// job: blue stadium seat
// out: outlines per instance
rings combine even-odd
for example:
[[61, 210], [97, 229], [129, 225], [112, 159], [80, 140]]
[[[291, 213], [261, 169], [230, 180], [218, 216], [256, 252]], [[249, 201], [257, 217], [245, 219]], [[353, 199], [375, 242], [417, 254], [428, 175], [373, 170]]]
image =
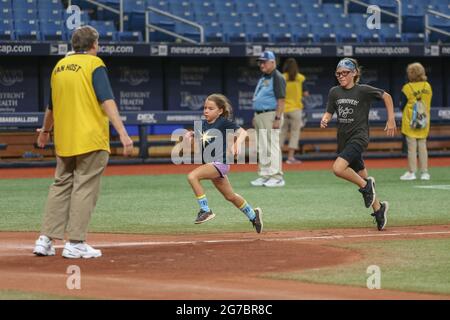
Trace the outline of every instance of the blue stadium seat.
[[192, 4], [192, 8], [195, 13], [205, 13], [213, 11], [215, 11], [215, 6], [213, 2], [209, 1], [192, 1], [191, 4]]
[[9, 8], [2, 8], [4, 9], [0, 9], [0, 20], [10, 20], [14, 19], [13, 10]]
[[289, 21], [283, 13], [277, 12], [268, 12], [263, 14], [263, 18], [265, 23], [270, 24], [283, 23], [287, 23], [287, 21]]
[[117, 39], [118, 41], [129, 42], [141, 42], [143, 41], [143, 37], [141, 32], [139, 31], [126, 31], [122, 32], [118, 32], [117, 35], [118, 38]]
[[268, 31], [268, 28], [266, 24], [262, 22], [250, 22], [245, 24], [245, 28], [248, 35], [250, 39], [250, 41], [255, 42], [262, 42], [262, 43], [271, 41], [271, 37]]
[[314, 41], [314, 36], [311, 31], [309, 24], [302, 22], [304, 23], [295, 23], [291, 24], [291, 29], [294, 37], [294, 41], [296, 42], [305, 43], [310, 43]]
[[42, 39], [42, 40], [47, 41], [65, 41], [67, 40], [66, 33], [64, 30], [65, 27], [63, 22], [59, 20], [55, 21], [48, 20], [46, 21], [41, 21], [40, 24], [40, 28]]
[[358, 36], [355, 29], [340, 29], [338, 33], [337, 31], [336, 41], [340, 43], [356, 43], [359, 41]]
[[235, 2], [233, 1], [215, 0], [214, 0], [214, 4], [215, 10], [217, 13], [234, 12], [236, 11]]
[[244, 23], [255, 23], [263, 21], [264, 19], [263, 15], [258, 13], [259, 12], [254, 12], [252, 13], [245, 13], [240, 16], [242, 16], [242, 20], [240, 20]]
[[401, 37], [402, 41], [409, 43], [423, 43], [425, 40], [424, 34], [422, 33], [402, 33]]
[[27, 9], [20, 10], [16, 9], [14, 11], [14, 19], [17, 20], [35, 20], [39, 18], [38, 14], [37, 9], [33, 9], [29, 8]]
[[322, 12], [325, 14], [330, 17], [333, 16], [338, 16], [342, 14], [344, 14], [344, 8], [342, 4], [323, 4], [322, 7]]
[[23, 10], [32, 9], [37, 10], [37, 0], [16, 0], [12, 1], [12, 7], [14, 11], [18, 10], [19, 11]]
[[63, 11], [59, 10], [60, 9], [42, 10], [42, 8], [39, 12], [39, 19], [42, 20], [62, 20], [63, 18]]
[[286, 23], [272, 23], [274, 24], [269, 24], [269, 29], [271, 33], [272, 37], [272, 41], [276, 43], [288, 43], [293, 42], [293, 37], [290, 25]]
[[12, 7], [11, 0], [0, 0], [0, 10], [5, 9], [12, 9]]
[[219, 22], [224, 23], [231, 23], [242, 22], [242, 18], [241, 14], [233, 11], [234, 12], [218, 12], [219, 20]]
[[248, 40], [244, 26], [241, 22], [224, 22], [223, 24], [223, 28], [225, 36], [228, 42], [247, 42]]
[[322, 43], [335, 43], [337, 39], [336, 38], [336, 34], [335, 34], [333, 26], [327, 23], [325, 23], [321, 25], [317, 24], [311, 26], [311, 29], [315, 37], [314, 39]]
[[278, 3], [274, 1], [260, 1], [259, 3], [258, 1], [259, 12], [264, 14], [271, 13], [276, 13], [281, 11], [280, 7]]
[[41, 37], [39, 29], [39, 24], [37, 20], [16, 20], [15, 23], [15, 31], [16, 39], [19, 40], [33, 41], [37, 41], [41, 40]]
[[216, 12], [209, 12], [205, 13], [195, 14], [196, 20], [196, 22], [202, 25], [206, 24], [207, 23], [217, 22], [219, 19], [218, 14], [217, 16]]
[[306, 18], [304, 13], [293, 11], [288, 11], [288, 12], [281, 13], [285, 16], [287, 22], [292, 23], [300, 21], [305, 21]]
[[39, 11], [44, 10], [48, 11], [57, 10], [63, 10], [64, 8], [61, 0], [38, 0], [37, 5], [37, 7]]
[[169, 4], [167, 1], [161, 0], [147, 0], [147, 2], [146, 6], [151, 6], [159, 9], [165, 11], [169, 11]]
[[170, 13], [177, 14], [181, 13], [182, 12], [186, 12], [193, 11], [193, 9], [190, 2], [188, 1], [185, 1], [181, 2], [169, 3], [169, 9]]
[[203, 25], [205, 32], [205, 41], [208, 42], [212, 42], [214, 43], [227, 41], [224, 38], [223, 28], [222, 28], [221, 24], [216, 21], [211, 21], [213, 22], [208, 22], [203, 24]]
[[236, 11], [242, 14], [258, 12], [258, 7], [256, 3], [256, 2], [251, 1], [251, 2], [242, 1], [242, 0], [236, 2]]
[[285, 1], [279, 1], [278, 4], [280, 11], [281, 12], [285, 14], [292, 13], [300, 13], [302, 12], [302, 8], [301, 7], [297, 2]]
[[11, 41], [16, 40], [15, 38], [14, 31], [10, 30], [4, 30], [0, 29], [0, 40], [5, 41]]

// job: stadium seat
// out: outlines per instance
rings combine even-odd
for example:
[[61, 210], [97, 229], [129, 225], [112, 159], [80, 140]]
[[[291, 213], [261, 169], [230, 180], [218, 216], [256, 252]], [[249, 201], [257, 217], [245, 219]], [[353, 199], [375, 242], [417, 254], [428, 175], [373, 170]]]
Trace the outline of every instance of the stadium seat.
[[33, 41], [37, 41], [41, 40], [41, 37], [39, 29], [39, 25], [38, 20], [16, 20], [15, 23], [15, 31], [16, 39], [19, 40]]
[[143, 37], [141, 32], [137, 31], [126, 31], [122, 32], [119, 32], [117, 33], [118, 41], [129, 42], [141, 42], [143, 41]]
[[49, 20], [51, 21], [40, 22], [40, 28], [42, 40], [47, 41], [66, 41], [67, 39], [66, 33], [64, 30], [64, 26], [62, 22], [60, 21], [53, 21]]
[[63, 6], [62, 1], [58, 0], [38, 0], [37, 5], [37, 7], [39, 11], [43, 10], [47, 11], [58, 10], [62, 11], [64, 9]]
[[11, 41], [16, 40], [15, 38], [14, 31], [10, 30], [12, 29], [6, 30], [4, 30], [0, 29], [0, 40], [5, 41]]
[[202, 13], [198, 14], [196, 13], [195, 15], [197, 23], [203, 25], [207, 23], [217, 22], [219, 18], [216, 12], [208, 12], [206, 13]]
[[203, 24], [203, 25], [205, 32], [205, 41], [208, 42], [215, 42], [213, 43], [219, 42], [223, 42], [225, 41], [222, 27], [219, 22], [213, 21], [211, 22], [207, 22]]
[[293, 38], [291, 28], [289, 24], [285, 23], [272, 23], [274, 24], [269, 24], [269, 28], [271, 32], [272, 38], [272, 42], [279, 43], [288, 43], [293, 42]]
[[0, 10], [5, 9], [12, 9], [12, 7], [11, 0], [0, 0]]
[[51, 9], [49, 10], [45, 9], [41, 9], [39, 12], [39, 19], [42, 20], [57, 20], [59, 21], [63, 19], [63, 15], [61, 10], [57, 9]]
[[0, 9], [0, 20], [12, 20], [14, 19], [13, 10], [9, 8], [2, 8], [4, 9]]
[[250, 22], [245, 24], [245, 28], [250, 41], [258, 43], [263, 42], [261, 43], [269, 42], [271, 41], [271, 37], [268, 31], [267, 25], [265, 23], [261, 22]]
[[225, 36], [228, 42], [247, 42], [248, 38], [247, 39], [246, 31], [243, 24], [239, 22], [229, 23], [224, 22], [226, 23], [223, 23], [223, 28]]

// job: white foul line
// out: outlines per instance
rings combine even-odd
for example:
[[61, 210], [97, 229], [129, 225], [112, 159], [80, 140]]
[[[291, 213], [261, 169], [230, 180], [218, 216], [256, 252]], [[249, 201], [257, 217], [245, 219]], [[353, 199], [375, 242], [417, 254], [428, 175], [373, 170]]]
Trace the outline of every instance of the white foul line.
[[[207, 244], [220, 243], [238, 243], [255, 241], [259, 240], [261, 241], [274, 242], [293, 241], [328, 240], [341, 240], [347, 238], [391, 237], [410, 236], [442, 235], [446, 234], [450, 234], [450, 231], [431, 231], [429, 232], [421, 232], [387, 233], [382, 232], [369, 234], [339, 235], [317, 236], [309, 236], [285, 238], [270, 238], [264, 239], [258, 238], [236, 239], [197, 240], [187, 241], [153, 241], [131, 242], [119, 242], [91, 244], [97, 248], [106, 248], [127, 247], [150, 246], [179, 245]], [[31, 245], [3, 244], [0, 249], [29, 249]], [[63, 245], [56, 245], [55, 248], [63, 248]]]
[[270, 242], [296, 241], [309, 240], [332, 240], [334, 239], [339, 240], [347, 238], [381, 237], [385, 237], [427, 235], [450, 234], [450, 231], [437, 231], [433, 232], [424, 232], [402, 233], [383, 233], [348, 235], [313, 236], [297, 237], [286, 238], [258, 239], [251, 238], [247, 239], [239, 239], [205, 240], [181, 241], [160, 241], [128, 242], [124, 242], [101, 244], [95, 245], [95, 247], [102, 248], [127, 247], [138, 246], [147, 246], [170, 245], [202, 244], [223, 243], [237, 243], [254, 241], [258, 240]]

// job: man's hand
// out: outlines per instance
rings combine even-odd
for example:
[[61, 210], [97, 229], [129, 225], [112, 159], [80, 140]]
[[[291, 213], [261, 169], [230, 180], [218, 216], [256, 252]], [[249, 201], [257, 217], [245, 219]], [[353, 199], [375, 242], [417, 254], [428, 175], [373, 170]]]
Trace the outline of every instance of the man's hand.
[[133, 142], [131, 138], [128, 135], [124, 135], [119, 137], [123, 146], [123, 155], [126, 156], [132, 155], [133, 149]]
[[273, 127], [271, 128], [276, 129], [280, 129], [281, 120], [277, 120], [275, 119], [273, 123]]
[[48, 142], [50, 138], [50, 134], [49, 132], [45, 132], [44, 129], [40, 128], [36, 130], [38, 133], [37, 143], [38, 147], [43, 148], [45, 147]]

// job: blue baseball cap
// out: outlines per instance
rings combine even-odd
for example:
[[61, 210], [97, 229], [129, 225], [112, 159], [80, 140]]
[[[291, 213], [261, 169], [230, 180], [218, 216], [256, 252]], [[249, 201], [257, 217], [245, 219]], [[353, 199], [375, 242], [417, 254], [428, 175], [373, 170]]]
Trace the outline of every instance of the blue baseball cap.
[[264, 51], [257, 59], [257, 61], [275, 61], [275, 54], [271, 51]]
[[340, 68], [344, 68], [349, 70], [352, 71], [356, 70], [356, 66], [354, 62], [351, 60], [347, 58], [343, 58], [345, 59], [340, 60], [336, 68], [336, 69]]

